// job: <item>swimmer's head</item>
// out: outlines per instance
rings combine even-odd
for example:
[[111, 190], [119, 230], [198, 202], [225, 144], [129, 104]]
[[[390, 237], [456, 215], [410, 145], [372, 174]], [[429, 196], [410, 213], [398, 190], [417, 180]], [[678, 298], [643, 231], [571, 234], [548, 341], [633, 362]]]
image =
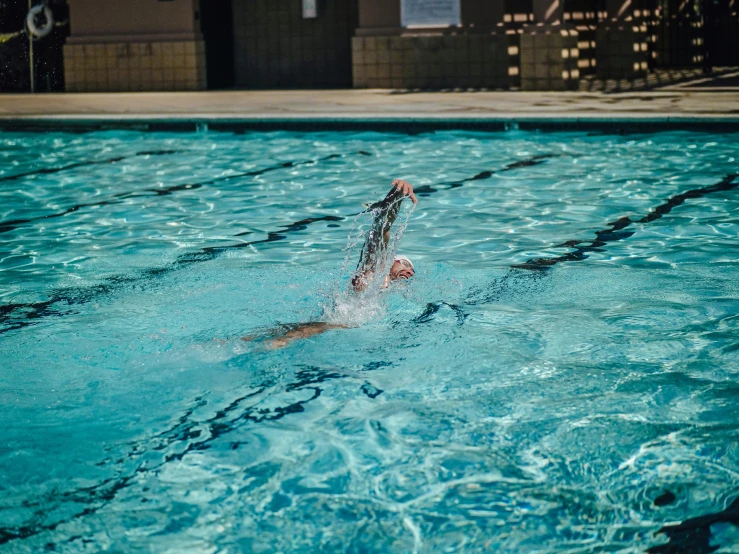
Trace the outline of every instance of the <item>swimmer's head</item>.
[[411, 261], [408, 257], [401, 255], [396, 255], [390, 269], [389, 276], [389, 280], [408, 279], [415, 275], [414, 267]]

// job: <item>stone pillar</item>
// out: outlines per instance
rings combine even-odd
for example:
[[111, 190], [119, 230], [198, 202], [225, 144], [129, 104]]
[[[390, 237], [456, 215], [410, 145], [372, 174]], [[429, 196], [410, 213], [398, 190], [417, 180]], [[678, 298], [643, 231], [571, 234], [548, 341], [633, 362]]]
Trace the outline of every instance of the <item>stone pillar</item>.
[[169, 2], [154, 2], [147, 0], [69, 0], [71, 32], [64, 47], [65, 78], [67, 91], [74, 92], [109, 91], [145, 91], [201, 90], [206, 88], [205, 47], [197, 14], [199, 8], [198, 0], [173, 0]]
[[521, 88], [528, 91], [565, 90], [577, 90], [579, 83], [579, 71], [577, 62], [579, 58], [578, 41], [578, 34], [577, 30], [568, 26], [556, 25], [547, 26], [542, 25], [537, 27], [528, 26], [524, 28], [524, 32], [521, 36]]
[[574, 90], [578, 88], [580, 75], [578, 65], [579, 56], [578, 41], [578, 32], [573, 25], [563, 24], [564, 8], [564, 0], [533, 0], [534, 23], [523, 27], [520, 46], [521, 60], [521, 90]]
[[606, 4], [607, 20], [599, 26], [596, 32], [596, 73], [600, 79], [623, 79], [630, 80], [645, 77], [648, 69], [648, 38], [646, 25], [642, 20], [634, 21], [635, 0], [607, 0]]

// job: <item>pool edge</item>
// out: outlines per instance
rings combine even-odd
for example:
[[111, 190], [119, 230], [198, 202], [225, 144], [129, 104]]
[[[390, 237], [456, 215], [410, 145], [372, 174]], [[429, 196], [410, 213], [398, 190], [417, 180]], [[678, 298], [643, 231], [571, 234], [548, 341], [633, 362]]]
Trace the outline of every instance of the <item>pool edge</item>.
[[527, 115], [503, 117], [468, 116], [451, 118], [442, 116], [402, 117], [384, 116], [282, 116], [242, 117], [218, 114], [214, 115], [178, 116], [126, 115], [119, 116], [101, 115], [10, 116], [0, 117], [0, 131], [47, 131], [88, 132], [106, 130], [170, 131], [177, 132], [215, 131], [232, 132], [257, 131], [353, 131], [426, 132], [437, 130], [521, 131], [566, 131], [644, 132], [673, 131], [739, 132], [739, 116], [659, 115], [649, 117], [625, 115], [612, 117], [594, 116], [577, 116], [547, 117]]

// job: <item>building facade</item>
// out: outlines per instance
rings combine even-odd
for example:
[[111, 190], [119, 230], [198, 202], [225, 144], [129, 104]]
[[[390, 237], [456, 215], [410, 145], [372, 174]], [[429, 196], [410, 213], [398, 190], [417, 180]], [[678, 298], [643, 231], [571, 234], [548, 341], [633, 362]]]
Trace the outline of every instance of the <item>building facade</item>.
[[[203, 90], [209, 88], [340, 88], [571, 90], [577, 88], [582, 78], [636, 79], [659, 67], [739, 66], [739, 3], [735, 0], [106, 0], [49, 0], [69, 10], [61, 74], [67, 91], [140, 91]], [[0, 0], [0, 17], [5, 4], [24, 16], [27, 0]], [[22, 22], [9, 23], [5, 17], [5, 26], [22, 26]], [[37, 52], [46, 39], [36, 40]], [[0, 41], [0, 70], [4, 50]], [[12, 66], [22, 73], [23, 63]]]

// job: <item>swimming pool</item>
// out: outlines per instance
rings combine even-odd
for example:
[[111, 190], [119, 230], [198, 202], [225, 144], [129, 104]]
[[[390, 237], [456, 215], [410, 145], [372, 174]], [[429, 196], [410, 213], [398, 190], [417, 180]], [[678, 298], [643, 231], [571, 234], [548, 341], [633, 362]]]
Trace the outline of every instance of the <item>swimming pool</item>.
[[[4, 407], [0, 429], [0, 552], [125, 552], [647, 552], [735, 552], [739, 541], [739, 415], [738, 135], [677, 132], [655, 134], [438, 132], [413, 135], [369, 132], [169, 133], [104, 131], [89, 133], [0, 133], [0, 390]], [[399, 249], [416, 264], [416, 277], [379, 295], [353, 328], [333, 331], [275, 350], [238, 339], [286, 323], [319, 319], [341, 299], [367, 220], [363, 206], [383, 197], [395, 176], [411, 180], [420, 196], [416, 209], [405, 206], [398, 223], [408, 223]]]

